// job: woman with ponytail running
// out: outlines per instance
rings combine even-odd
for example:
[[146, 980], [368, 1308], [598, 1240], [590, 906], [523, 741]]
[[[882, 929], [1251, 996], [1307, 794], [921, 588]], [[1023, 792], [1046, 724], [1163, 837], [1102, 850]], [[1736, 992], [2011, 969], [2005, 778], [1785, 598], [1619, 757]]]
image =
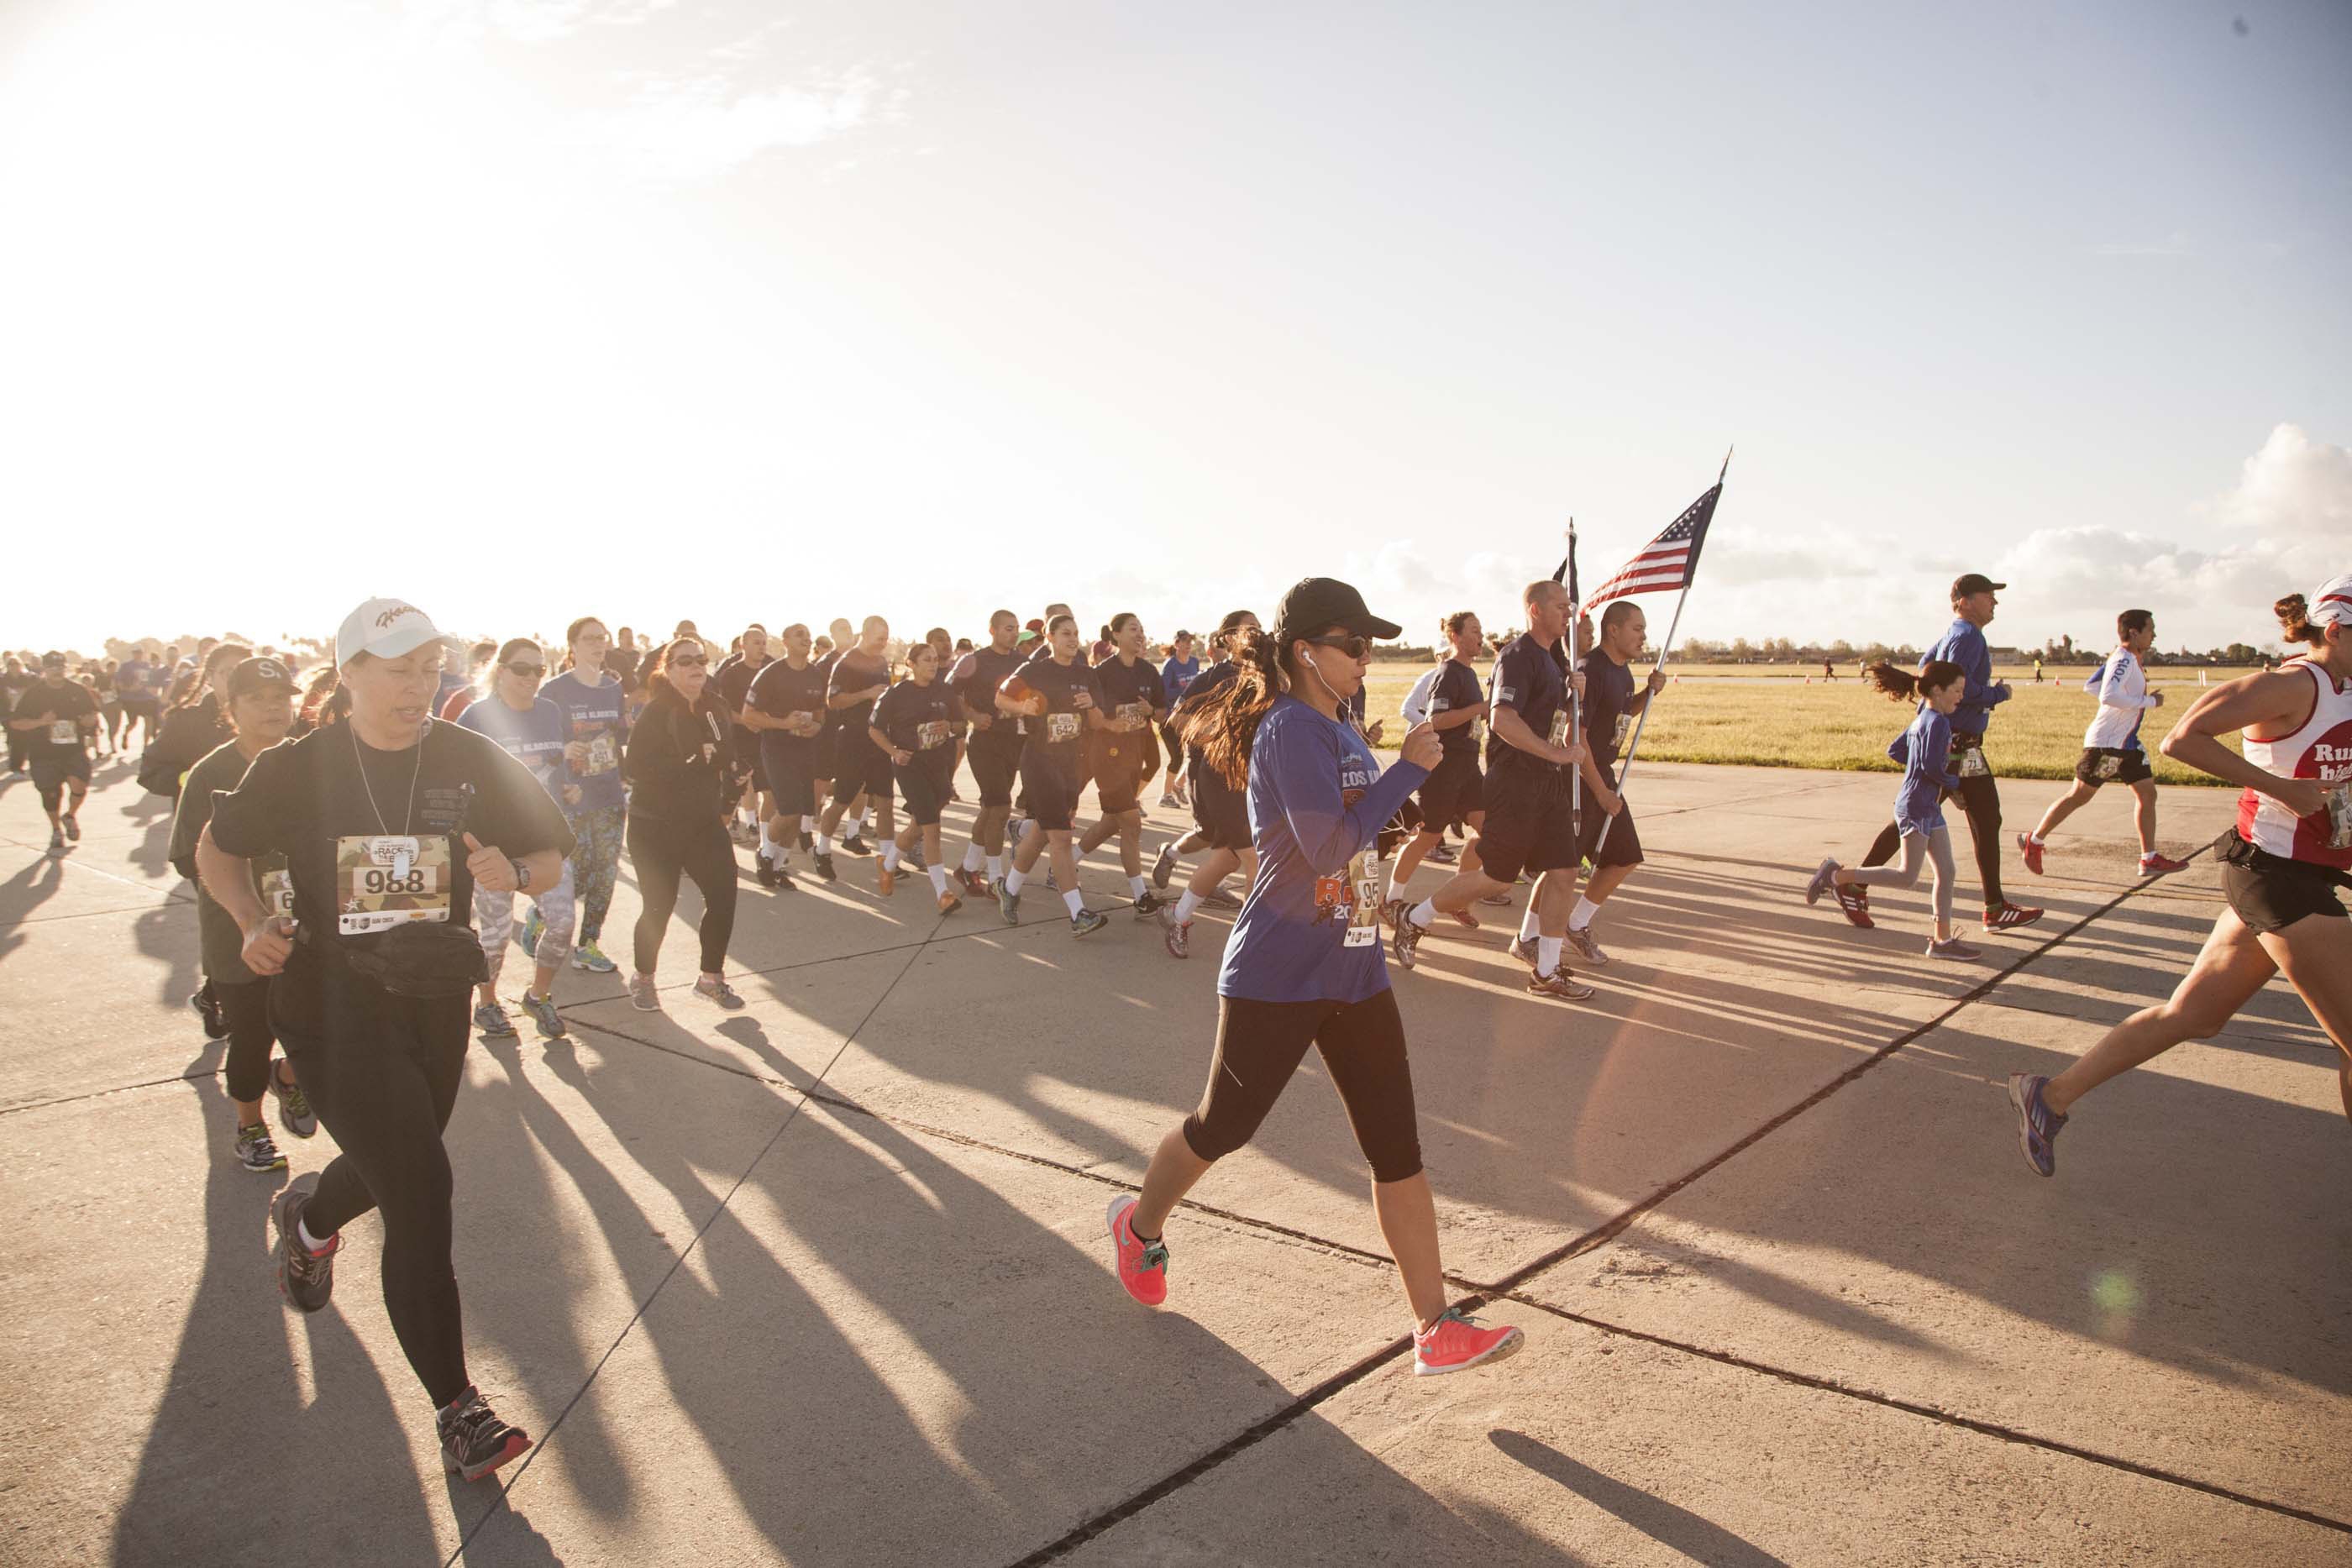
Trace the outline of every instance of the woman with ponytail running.
[[1160, 1141], [1138, 1197], [1113, 1199], [1107, 1215], [1119, 1283], [1138, 1302], [1155, 1307], [1166, 1301], [1169, 1252], [1162, 1228], [1181, 1197], [1218, 1159], [1249, 1142], [1311, 1045], [1318, 1049], [1371, 1169], [1374, 1213], [1400, 1271], [1413, 1316], [1416, 1375], [1456, 1372], [1514, 1353], [1523, 1342], [1517, 1328], [1485, 1325], [1447, 1306], [1433, 1196], [1422, 1165], [1403, 1026], [1387, 978], [1380, 929], [1381, 883], [1371, 850], [1380, 829], [1441, 758], [1438, 736], [1424, 724], [1404, 737], [1400, 763], [1383, 776], [1366, 739], [1346, 716], [1346, 703], [1361, 686], [1373, 639], [1396, 636], [1399, 627], [1371, 614], [1350, 585], [1310, 577], [1285, 595], [1273, 638], [1253, 632], [1240, 647], [1238, 674], [1192, 716], [1184, 729], [1209, 768], [1245, 792], [1262, 869], [1237, 921], [1220, 977], [1221, 1019], [1206, 1091], [1197, 1110]]
[[[2352, 884], [2352, 572], [2333, 578], [2310, 597], [2291, 594], [2274, 606], [2288, 643], [2299, 650], [2275, 671], [2248, 675], [2205, 691], [2160, 743], [2173, 759], [2243, 787], [2236, 823], [2216, 841], [2226, 903], [2193, 966], [2167, 1002], [2132, 1015], [2055, 1078], [2016, 1073], [2008, 1083], [2024, 1157], [2040, 1176], [2054, 1173], [2054, 1141], [2082, 1098], [2101, 1084], [2180, 1043], [2217, 1033], [2275, 975], [2283, 973], [2340, 1051], [2339, 1087], [2346, 1115], [2352, 1119], [2352, 925], [2336, 893]], [[2221, 739], [2241, 732], [2242, 757]]]

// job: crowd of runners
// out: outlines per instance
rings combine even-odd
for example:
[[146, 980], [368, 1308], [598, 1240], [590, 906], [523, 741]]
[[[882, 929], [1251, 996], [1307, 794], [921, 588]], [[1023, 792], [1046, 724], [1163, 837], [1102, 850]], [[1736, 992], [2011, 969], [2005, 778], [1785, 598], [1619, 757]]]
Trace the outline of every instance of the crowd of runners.
[[[169, 859], [197, 883], [204, 1029], [226, 1043], [236, 1158], [258, 1172], [286, 1167], [261, 1108], [297, 1138], [325, 1125], [340, 1150], [315, 1184], [287, 1186], [273, 1204], [280, 1289], [304, 1312], [326, 1304], [343, 1226], [373, 1208], [384, 1217], [383, 1292], [394, 1333], [434, 1406], [450, 1467], [478, 1479], [528, 1448], [468, 1380], [451, 1261], [451, 1168], [442, 1144], [471, 1036], [565, 1035], [557, 991], [566, 971], [614, 972], [604, 929], [625, 862], [642, 906], [624, 942], [633, 1006], [660, 1009], [659, 952], [686, 881], [701, 895], [694, 998], [723, 1010], [745, 1005], [725, 975], [742, 877], [781, 894], [870, 864], [873, 894], [887, 899], [919, 877], [941, 918], [976, 903], [1017, 925], [1037, 880], [1076, 938], [1112, 923], [1080, 890], [1087, 857], [1115, 854], [1129, 911], [1171, 959], [1188, 959], [1202, 908], [1235, 911], [1217, 977], [1221, 1019], [1202, 1103], [1160, 1142], [1139, 1195], [1115, 1200], [1108, 1216], [1118, 1279], [1138, 1301], [1167, 1298], [1166, 1220], [1213, 1162], [1247, 1143], [1311, 1045], [1320, 1050], [1372, 1173], [1374, 1207], [1414, 1315], [1416, 1373], [1448, 1373], [1509, 1354], [1521, 1336], [1448, 1309], [1390, 962], [1410, 972], [1433, 929], [1479, 930], [1481, 909], [1525, 904], [1508, 947], [1534, 997], [1570, 1003], [1592, 995], [1570, 965], [1606, 966], [1601, 915], [1644, 857], [1624, 778], [1627, 745], [1666, 678], [1647, 658], [1647, 617], [1629, 598], [1581, 615], [1559, 580], [1531, 582], [1514, 609], [1524, 632], [1491, 639], [1475, 612], [1444, 617], [1432, 665], [1407, 697], [1396, 759], [1382, 767], [1363, 688], [1373, 644], [1401, 635], [1344, 582], [1314, 577], [1290, 590], [1267, 626], [1245, 609], [1156, 646], [1132, 613], [1086, 637], [1067, 605], [993, 612], [982, 636], [897, 638], [882, 616], [706, 638], [690, 621], [655, 640], [583, 615], [551, 647], [533, 637], [453, 641], [410, 602], [371, 599], [346, 616], [326, 656], [217, 641], [93, 664], [57, 653], [6, 661], [10, 770], [32, 777], [61, 856], [78, 841], [93, 759], [142, 740], [139, 782], [177, 799]], [[2352, 933], [2334, 892], [2352, 883], [2352, 577], [2277, 605], [2294, 659], [2204, 692], [2163, 740], [2168, 756], [2245, 788], [2238, 822], [2219, 844], [2228, 907], [2175, 997], [2124, 1022], [2065, 1074], [2011, 1083], [2026, 1157], [2045, 1176], [2072, 1107], [2101, 1081], [2215, 1028], [2282, 970], [2339, 1045], [2352, 1117]], [[1941, 806], [1954, 800], [1969, 823], [1988, 935], [2030, 926], [2044, 913], [2004, 895], [2000, 808], [1987, 735], [2006, 699], [1982, 634], [2004, 585], [1972, 572], [1951, 585], [1952, 623], [1915, 672], [1874, 665], [1866, 680], [1916, 712], [1888, 749], [1903, 769], [1890, 821], [1856, 867], [1823, 860], [1803, 892], [1871, 927], [1870, 891], [1932, 878], [1931, 958], [1976, 959], [1954, 919], [1957, 869]], [[2111, 781], [2134, 791], [2143, 877], [2182, 868], [2157, 849], [2151, 768], [2139, 740], [2153, 616], [2130, 609], [2101, 668], [2075, 784], [2014, 845], [2034, 876], [2050, 834]], [[1158, 805], [1191, 818], [1146, 863], [1143, 798], [1157, 778]], [[511, 947], [530, 978], [501, 992]], [[968, 779], [970, 816], [948, 825]]]

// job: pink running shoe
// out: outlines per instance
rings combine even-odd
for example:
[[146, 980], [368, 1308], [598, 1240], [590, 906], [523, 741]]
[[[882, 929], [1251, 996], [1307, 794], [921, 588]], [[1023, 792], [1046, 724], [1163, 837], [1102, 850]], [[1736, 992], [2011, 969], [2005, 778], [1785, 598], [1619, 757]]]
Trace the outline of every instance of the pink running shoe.
[[1448, 1309], [1429, 1329], [1415, 1333], [1414, 1375], [1431, 1375], [1456, 1372], [1509, 1356], [1524, 1346], [1524, 1334], [1513, 1326], [1490, 1327], [1455, 1309]]
[[2142, 877], [2171, 873], [2187, 869], [2189, 862], [2185, 860], [2176, 859], [2158, 853], [2147, 853], [2141, 856], [2138, 862], [2139, 873]]
[[1166, 1300], [1168, 1250], [1160, 1240], [1146, 1244], [1135, 1237], [1129, 1218], [1138, 1200], [1133, 1195], [1121, 1195], [1111, 1201], [1106, 1217], [1114, 1244], [1116, 1271], [1123, 1287], [1133, 1299], [1145, 1306], [1159, 1307]]
[[2030, 873], [2036, 875], [2043, 874], [2043, 852], [2046, 846], [2035, 841], [2030, 834], [2020, 832], [2015, 837], [2015, 842], [2024, 864]]

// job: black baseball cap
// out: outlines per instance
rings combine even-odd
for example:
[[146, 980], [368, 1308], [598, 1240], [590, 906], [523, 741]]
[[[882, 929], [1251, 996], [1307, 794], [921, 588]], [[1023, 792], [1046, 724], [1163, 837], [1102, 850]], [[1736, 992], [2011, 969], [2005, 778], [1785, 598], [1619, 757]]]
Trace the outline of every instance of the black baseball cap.
[[225, 684], [226, 697], [232, 701], [243, 696], [273, 689], [298, 695], [299, 689], [289, 668], [278, 659], [255, 655], [241, 661], [232, 669]]
[[43, 655], [40, 662], [44, 667], [65, 668], [68, 663], [67, 655], [62, 652], [52, 650]]
[[1294, 639], [1307, 636], [1326, 626], [1339, 625], [1348, 632], [1378, 639], [1393, 639], [1401, 633], [1402, 626], [1371, 614], [1355, 587], [1335, 579], [1310, 576], [1297, 582], [1284, 596], [1276, 613], [1276, 636], [1286, 646]]
[[1970, 572], [1962, 575], [1954, 580], [1951, 590], [1951, 598], [1955, 600], [1982, 592], [2002, 590], [2009, 586], [2004, 582], [1994, 581], [1981, 573]]

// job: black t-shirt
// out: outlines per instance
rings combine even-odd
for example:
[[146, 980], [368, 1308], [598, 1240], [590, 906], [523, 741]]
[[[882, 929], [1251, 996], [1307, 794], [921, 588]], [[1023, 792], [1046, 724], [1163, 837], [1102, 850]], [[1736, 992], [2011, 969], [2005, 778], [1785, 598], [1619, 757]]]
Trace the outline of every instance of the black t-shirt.
[[[1531, 635], [1524, 633], [1503, 650], [1494, 666], [1490, 687], [1491, 714], [1507, 707], [1516, 711], [1538, 738], [1562, 747], [1569, 743], [1568, 686], [1561, 666], [1551, 649], [1535, 642]], [[1491, 723], [1486, 755], [1488, 770], [1505, 768], [1559, 771], [1559, 766], [1517, 748], [1492, 730]]]
[[[868, 656], [854, 649], [844, 653], [830, 673], [827, 690], [829, 699], [888, 684], [889, 674], [887, 661], [880, 655]], [[871, 701], [832, 710], [829, 719], [835, 729], [862, 737], [871, 716]]]
[[418, 745], [400, 751], [379, 751], [362, 743], [347, 719], [262, 752], [234, 789], [215, 793], [210, 821], [214, 841], [226, 852], [251, 860], [282, 853], [291, 880], [293, 917], [312, 936], [362, 941], [412, 920], [470, 925], [473, 887], [464, 834], [512, 858], [551, 848], [568, 856], [575, 843], [561, 810], [536, 777], [492, 738], [453, 724], [430, 721]]
[[719, 693], [731, 709], [739, 713], [744, 706], [749, 690], [757, 675], [776, 660], [765, 655], [756, 665], [737, 653], [725, 659], [714, 674], [714, 680]]
[[[215, 794], [235, 789], [249, 768], [248, 760], [234, 743], [226, 743], [199, 761], [184, 779], [172, 829], [166, 857], [177, 871], [194, 879], [195, 844], [213, 810]], [[227, 983], [248, 983], [260, 979], [242, 961], [243, 933], [227, 913], [200, 883], [197, 902], [201, 963], [206, 977]], [[251, 859], [252, 886], [269, 915], [293, 914], [284, 854], [275, 852]]]
[[[751, 682], [747, 691], [748, 705], [770, 718], [784, 719], [799, 714], [814, 716], [822, 726], [827, 717], [826, 701], [828, 673], [814, 661], [795, 671], [786, 659], [774, 659], [768, 663]], [[780, 730], [765, 730], [760, 734], [795, 747], [814, 747], [822, 733], [803, 737]]]
[[1585, 656], [1581, 667], [1585, 676], [1585, 695], [1582, 706], [1583, 725], [1595, 764], [1614, 781], [1613, 767], [1633, 727], [1636, 684], [1630, 665], [1619, 664], [1596, 648]]
[[870, 724], [888, 737], [894, 748], [914, 753], [917, 765], [934, 771], [953, 767], [955, 729], [960, 718], [958, 699], [946, 682], [935, 678], [926, 685], [905, 678], [895, 685], [876, 703]]
[[[1443, 714], [1475, 708], [1485, 699], [1475, 671], [1458, 659], [1448, 659], [1430, 691], [1426, 712], [1433, 720]], [[1477, 720], [1438, 731], [1443, 757], [1475, 755]]]
[[1140, 657], [1130, 666], [1115, 656], [1095, 667], [1106, 718], [1129, 716], [1148, 721], [1156, 713], [1167, 707], [1166, 691], [1159, 669]]
[[1077, 706], [1077, 694], [1086, 693], [1097, 710], [1104, 705], [1098, 671], [1074, 658], [1066, 666], [1048, 658], [1026, 664], [1019, 672], [1020, 678], [1047, 700], [1044, 715], [1024, 720], [1026, 754], [1076, 765], [1081, 740], [1087, 727], [1086, 714]]
[[1020, 722], [997, 712], [994, 697], [1004, 678], [1024, 666], [1026, 661], [1017, 652], [999, 653], [991, 645], [961, 655], [950, 675], [950, 685], [971, 715], [994, 720], [986, 729], [974, 729], [973, 745], [1017, 747], [1023, 730]]
[[54, 687], [37, 677], [16, 701], [12, 717], [18, 720], [40, 718], [47, 721], [42, 727], [17, 732], [17, 738], [28, 760], [66, 762], [85, 754], [88, 737], [95, 732], [100, 713], [100, 703], [89, 689], [71, 680]]

